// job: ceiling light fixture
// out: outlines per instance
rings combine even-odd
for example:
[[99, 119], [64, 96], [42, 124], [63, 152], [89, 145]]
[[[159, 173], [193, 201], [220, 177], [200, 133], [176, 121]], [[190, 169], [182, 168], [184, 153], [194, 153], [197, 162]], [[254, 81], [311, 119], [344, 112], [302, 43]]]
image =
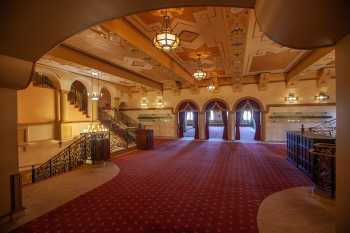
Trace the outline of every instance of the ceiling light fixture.
[[214, 84], [211, 84], [207, 87], [209, 91], [214, 91], [216, 88]]
[[285, 96], [285, 101], [291, 104], [296, 103], [297, 102], [299, 98], [297, 96], [296, 97], [294, 93], [289, 93], [289, 94], [286, 98]]
[[[89, 95], [88, 96], [92, 99], [90, 100], [97, 101], [104, 95], [100, 92], [99, 87], [100, 87], [99, 84], [99, 74], [100, 76], [99, 72], [95, 71], [92, 71], [91, 74], [91, 86], [92, 92], [87, 94]], [[98, 92], [94, 91], [93, 84], [93, 80], [94, 78], [97, 79], [97, 88]]]
[[178, 36], [174, 33], [173, 34], [170, 28], [170, 18], [167, 14], [167, 10], [165, 10], [165, 15], [163, 16], [163, 20], [160, 32], [156, 34], [156, 35], [153, 42], [155, 47], [156, 47], [165, 51], [169, 51], [178, 47], [180, 40]]
[[323, 92], [320, 92], [319, 95], [315, 96], [315, 100], [320, 101], [321, 102], [326, 101], [331, 97], [329, 96]]
[[193, 74], [193, 76], [196, 80], [200, 81], [206, 78], [207, 75], [206, 72], [204, 72], [202, 68], [202, 64], [200, 58], [200, 54], [198, 54], [198, 67], [197, 72], [196, 70]]

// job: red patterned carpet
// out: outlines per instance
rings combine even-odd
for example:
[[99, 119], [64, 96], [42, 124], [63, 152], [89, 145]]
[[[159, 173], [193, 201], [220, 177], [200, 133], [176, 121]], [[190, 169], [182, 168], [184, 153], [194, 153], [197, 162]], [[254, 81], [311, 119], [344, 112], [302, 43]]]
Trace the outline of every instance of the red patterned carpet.
[[238, 144], [222, 142], [185, 141], [181, 140], [156, 144], [156, 150], [141, 152], [134, 152], [122, 157], [115, 159], [115, 163], [120, 167], [121, 171], [119, 175], [105, 184], [15, 230], [14, 232], [73, 233], [93, 232], [100, 233], [118, 232], [127, 233], [228, 233], [258, 233], [256, 219], [258, 208], [263, 199], [275, 192], [292, 187], [310, 184], [307, 178], [278, 154], [283, 152], [280, 145], [246, 144]]

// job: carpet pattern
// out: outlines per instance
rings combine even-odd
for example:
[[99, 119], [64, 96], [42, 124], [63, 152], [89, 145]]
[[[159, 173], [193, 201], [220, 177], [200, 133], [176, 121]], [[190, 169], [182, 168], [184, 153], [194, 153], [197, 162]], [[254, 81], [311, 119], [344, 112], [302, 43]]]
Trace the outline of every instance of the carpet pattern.
[[178, 140], [155, 144], [155, 150], [150, 151], [134, 152], [113, 160], [121, 169], [120, 174], [109, 182], [20, 227], [12, 232], [35, 233], [86, 233], [90, 232], [103, 233], [120, 232], [147, 233], [258, 233], [256, 218], [259, 205], [266, 197], [275, 192], [295, 186], [310, 185], [310, 181], [277, 153], [283, 153], [282, 149], [273, 145], [251, 144], [238, 144], [223, 142], [207, 142]]

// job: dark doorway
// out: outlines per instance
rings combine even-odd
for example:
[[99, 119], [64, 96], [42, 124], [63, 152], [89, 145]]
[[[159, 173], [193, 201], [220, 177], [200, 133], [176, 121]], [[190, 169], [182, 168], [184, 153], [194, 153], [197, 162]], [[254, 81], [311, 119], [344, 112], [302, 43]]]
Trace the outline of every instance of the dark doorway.
[[250, 99], [246, 99], [241, 101], [237, 106], [236, 111], [235, 137], [234, 139], [248, 142], [261, 141], [261, 110], [259, 104], [255, 101]]
[[228, 117], [228, 113], [226, 104], [222, 101], [218, 100], [213, 100], [215, 101], [210, 102], [206, 105], [205, 114], [205, 133], [206, 139], [222, 139], [227, 140], [228, 138], [228, 126], [227, 121]]
[[199, 123], [198, 109], [196, 105], [192, 102], [191, 101], [187, 101], [182, 103], [181, 103], [179, 107], [178, 108], [178, 137], [180, 138], [195, 139], [199, 139]]

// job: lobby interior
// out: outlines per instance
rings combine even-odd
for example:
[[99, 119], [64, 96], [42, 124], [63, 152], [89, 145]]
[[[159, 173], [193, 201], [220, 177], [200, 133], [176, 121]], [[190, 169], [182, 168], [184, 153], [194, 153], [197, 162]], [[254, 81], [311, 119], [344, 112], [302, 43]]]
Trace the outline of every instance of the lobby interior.
[[269, 233], [314, 233], [349, 232], [350, 196], [348, 181], [350, 114], [348, 100], [350, 96], [350, 4], [346, 1], [220, 0], [177, 0], [159, 1], [94, 0], [74, 1], [62, 0], [56, 3], [13, 0], [5, 0], [0, 5], [2, 12], [0, 54], [0, 121], [0, 232], [137, 232], [212, 233], [216, 232]]

